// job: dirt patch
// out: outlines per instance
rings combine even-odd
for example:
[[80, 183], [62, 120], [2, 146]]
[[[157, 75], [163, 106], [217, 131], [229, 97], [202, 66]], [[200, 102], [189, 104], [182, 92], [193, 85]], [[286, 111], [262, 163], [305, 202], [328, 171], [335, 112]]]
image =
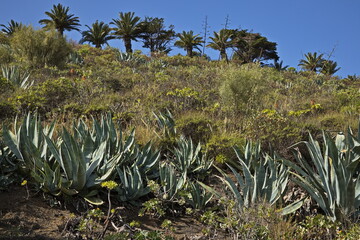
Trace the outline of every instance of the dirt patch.
[[[69, 219], [73, 219], [75, 215], [67, 210], [61, 209], [58, 207], [51, 207], [48, 201], [44, 200], [42, 193], [34, 194], [27, 199], [27, 192], [25, 187], [15, 186], [11, 186], [11, 190], [0, 192], [0, 240], [4, 239], [9, 240], [35, 240], [66, 239], [62, 234], [65, 226]], [[195, 217], [189, 216], [173, 217], [169, 216], [165, 218], [171, 221], [175, 231], [167, 233], [177, 239], [203, 239], [202, 230], [205, 226], [198, 222]], [[160, 226], [163, 220], [154, 218], [148, 216], [138, 217], [139, 207], [128, 207], [122, 209], [122, 219], [128, 223], [134, 220], [141, 223], [141, 230], [154, 231], [165, 231]], [[111, 226], [108, 233], [115, 231]], [[75, 216], [78, 220], [80, 215]]]
[[70, 212], [65, 210], [60, 209], [49, 206], [42, 196], [36, 195], [27, 199], [27, 193], [24, 187], [11, 187], [11, 190], [4, 192], [0, 192], [0, 239], [62, 239], [61, 236], [62, 227], [66, 219], [70, 218]]

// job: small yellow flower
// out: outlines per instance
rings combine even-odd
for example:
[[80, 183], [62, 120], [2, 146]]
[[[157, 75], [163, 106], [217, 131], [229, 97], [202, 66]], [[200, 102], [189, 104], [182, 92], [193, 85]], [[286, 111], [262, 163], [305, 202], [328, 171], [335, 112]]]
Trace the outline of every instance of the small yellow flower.
[[22, 181], [21, 186], [23, 186], [27, 184], [27, 180], [23, 180], [23, 183]]
[[117, 187], [118, 185], [116, 182], [112, 181], [107, 181], [102, 183], [101, 182], [101, 187], [104, 187], [108, 189], [109, 190], [111, 190]]

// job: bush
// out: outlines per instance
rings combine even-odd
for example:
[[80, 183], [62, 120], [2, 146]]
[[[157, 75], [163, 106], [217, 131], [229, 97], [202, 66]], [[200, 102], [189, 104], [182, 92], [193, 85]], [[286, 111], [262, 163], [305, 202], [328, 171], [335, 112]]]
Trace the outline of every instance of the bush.
[[245, 144], [245, 140], [243, 137], [233, 134], [222, 134], [218, 133], [213, 135], [212, 135], [207, 144], [208, 152], [209, 150], [209, 155], [210, 157], [214, 157], [217, 163], [224, 163], [236, 159], [236, 155], [234, 150], [233, 147], [236, 146], [240, 146]]
[[66, 39], [54, 30], [49, 31], [39, 30], [35, 30], [32, 26], [28, 26], [19, 30], [14, 33], [10, 40], [10, 46], [13, 51], [13, 56], [17, 62], [22, 62], [30, 67], [36, 67], [38, 68], [46, 66], [56, 66], [60, 67], [64, 65], [67, 57], [71, 51], [71, 45], [67, 43]]
[[0, 43], [0, 64], [7, 64], [13, 61], [12, 54], [11, 56], [12, 51], [9, 45], [8, 44], [4, 44]]
[[238, 112], [248, 114], [255, 111], [260, 109], [264, 106], [266, 98], [265, 96], [269, 90], [269, 83], [272, 78], [274, 74], [279, 74], [270, 69], [263, 69], [259, 67], [254, 67], [250, 65], [248, 66], [246, 65], [238, 69], [234, 68], [227, 69], [221, 74], [220, 81], [221, 81], [220, 94], [222, 99], [229, 109]]
[[18, 102], [19, 106], [24, 112], [37, 110], [41, 113], [45, 113], [51, 111], [55, 108], [62, 108], [63, 104], [71, 100], [77, 93], [76, 85], [72, 80], [64, 78], [60, 78], [55, 80], [50, 79], [39, 85], [32, 88], [27, 91], [20, 91], [16, 97], [16, 101]]
[[178, 129], [180, 133], [184, 135], [185, 137], [190, 138], [196, 143], [200, 142], [202, 143], [206, 143], [210, 138], [214, 129], [216, 127], [212, 122], [212, 121], [202, 115], [194, 113], [191, 113], [186, 115], [179, 119], [176, 123]]

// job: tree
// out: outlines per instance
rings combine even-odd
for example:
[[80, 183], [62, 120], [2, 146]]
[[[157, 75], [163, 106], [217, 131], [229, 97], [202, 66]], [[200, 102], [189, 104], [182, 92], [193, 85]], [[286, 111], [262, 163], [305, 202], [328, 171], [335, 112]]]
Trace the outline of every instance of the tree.
[[169, 29], [166, 29], [163, 18], [158, 18], [146, 17], [144, 21], [141, 24], [141, 32], [139, 37], [142, 39], [144, 48], [149, 48], [151, 52], [165, 52], [167, 53], [171, 51], [171, 48], [167, 46], [175, 36], [174, 26], [172, 25], [169, 26]]
[[119, 39], [123, 39], [127, 54], [128, 53], [132, 53], [132, 46], [131, 41], [136, 39], [139, 38], [141, 32], [140, 17], [136, 16], [134, 12], [129, 12], [125, 13], [121, 12], [119, 14], [119, 19], [113, 19], [113, 22], [109, 23], [115, 25], [115, 28], [113, 28], [114, 32], [113, 34], [119, 38]]
[[16, 31], [22, 28], [23, 28], [24, 25], [22, 23], [14, 21], [15, 20], [10, 20], [12, 21], [8, 22], [8, 25], [0, 24], [0, 27], [4, 27], [1, 30], [3, 33], [9, 36], [13, 34]]
[[10, 40], [10, 46], [12, 50], [12, 55], [16, 62], [20, 62], [29, 67], [42, 68], [45, 66], [53, 66], [62, 67], [65, 63], [66, 59], [72, 50], [71, 44], [68, 43], [65, 38], [60, 35], [55, 29], [48, 31], [43, 30], [45, 29], [35, 30], [30, 26], [25, 26], [21, 29], [16, 31], [9, 40]]
[[79, 31], [81, 30], [77, 27], [82, 25], [79, 24], [79, 19], [78, 17], [74, 17], [74, 14], [69, 14], [69, 7], [64, 7], [63, 5], [59, 4], [57, 5], [53, 5], [53, 9], [49, 12], [45, 12], [46, 15], [50, 17], [50, 19], [41, 19], [39, 22], [40, 24], [45, 25], [44, 28], [47, 29], [55, 28], [62, 36], [64, 32], [65, 31], [69, 31], [74, 30]]
[[200, 51], [202, 50], [198, 47], [203, 45], [201, 44], [204, 43], [203, 38], [198, 35], [200, 34], [194, 35], [194, 34], [192, 30], [187, 32], [186, 31], [182, 31], [184, 32], [178, 34], [179, 40], [177, 40], [174, 44], [174, 46], [185, 49], [187, 53], [187, 56], [191, 57], [194, 56], [193, 50], [194, 48]]
[[101, 48], [103, 44], [107, 44], [108, 46], [108, 41], [115, 38], [115, 37], [111, 35], [111, 29], [108, 24], [106, 24], [103, 22], [98, 22], [98, 19], [96, 22], [92, 24], [92, 28], [87, 25], [84, 25], [89, 29], [87, 30], [82, 32], [82, 39], [78, 42], [82, 43], [87, 42], [92, 43], [97, 48]]
[[284, 71], [289, 67], [288, 65], [284, 66], [283, 65], [283, 61], [274, 60], [274, 63], [272, 65], [273, 68], [279, 71]]
[[317, 52], [312, 53], [308, 52], [310, 53], [305, 54], [305, 59], [301, 59], [299, 64], [298, 65], [303, 69], [307, 71], [310, 71], [317, 72], [319, 68], [321, 68], [323, 65], [323, 54], [321, 54], [317, 55]]
[[234, 54], [234, 58], [240, 60], [244, 63], [249, 63], [257, 61], [277, 60], [279, 59], [278, 55], [276, 51], [277, 50], [275, 42], [271, 42], [265, 37], [261, 36], [261, 34], [248, 32], [248, 30], [239, 30], [231, 30], [233, 33], [232, 37], [233, 43]]
[[331, 60], [323, 60], [322, 63], [322, 67], [320, 71], [322, 73], [326, 75], [328, 75], [330, 76], [334, 74], [339, 70], [340, 70], [340, 67], [337, 68], [337, 62], [335, 62]]
[[228, 60], [226, 49], [232, 46], [232, 42], [231, 39], [233, 32], [230, 30], [226, 29], [222, 29], [218, 32], [214, 32], [214, 37], [210, 37], [211, 41], [207, 46], [208, 47], [212, 48], [212, 49], [220, 51], [221, 60], [222, 59]]

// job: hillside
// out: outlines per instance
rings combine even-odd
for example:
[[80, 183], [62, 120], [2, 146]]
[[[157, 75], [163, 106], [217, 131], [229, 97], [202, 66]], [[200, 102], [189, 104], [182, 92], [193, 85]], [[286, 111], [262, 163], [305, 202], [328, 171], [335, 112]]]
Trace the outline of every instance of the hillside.
[[[10, 192], [14, 186], [26, 188], [36, 206], [44, 194], [47, 203], [54, 203], [54, 208], [71, 211], [63, 214], [62, 236], [77, 239], [93, 239], [107, 237], [106, 239], [164, 239], [185, 237], [176, 233], [182, 225], [175, 219], [184, 217], [185, 221], [194, 221], [203, 238], [278, 239], [315, 239], [326, 234], [327, 239], [355, 239], [360, 230], [355, 220], [359, 197], [358, 186], [359, 136], [357, 135], [360, 105], [360, 82], [356, 79], [344, 79], [310, 71], [281, 70], [255, 63], [244, 64], [235, 60], [211, 61], [202, 57], [168, 56], [164, 54], [144, 55], [139, 51], [132, 54], [122, 53], [116, 48], [97, 49], [90, 46], [58, 42], [70, 49], [61, 48], [65, 57], [62, 61], [58, 53], [46, 60], [10, 54], [6, 64], [1, 65], [0, 92], [0, 121], [3, 126], [0, 161], [0, 188], [4, 194]], [[280, 216], [283, 206], [292, 205], [293, 212], [287, 217]], [[343, 197], [340, 184], [346, 190], [354, 189], [354, 196]], [[159, 223], [145, 234], [146, 221]], [[132, 214], [148, 217], [150, 221], [140, 217], [131, 222], [126, 222]], [[295, 176], [295, 172], [313, 185], [313, 189]], [[1, 207], [0, 217], [4, 217], [11, 209]], [[321, 177], [312, 179], [309, 168]], [[307, 141], [308, 148], [303, 144], [292, 146], [301, 141]], [[355, 136], [346, 135], [350, 126]], [[326, 154], [321, 158], [320, 146]], [[71, 222], [74, 226], [65, 227], [66, 222]]]

